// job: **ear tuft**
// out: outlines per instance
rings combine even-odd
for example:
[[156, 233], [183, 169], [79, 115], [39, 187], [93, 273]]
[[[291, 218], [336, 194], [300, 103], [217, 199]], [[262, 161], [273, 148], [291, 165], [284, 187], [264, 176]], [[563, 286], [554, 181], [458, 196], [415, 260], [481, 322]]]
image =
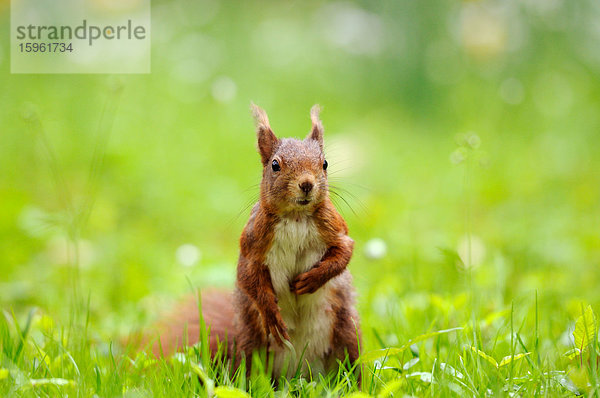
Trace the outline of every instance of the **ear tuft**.
[[268, 162], [272, 155], [278, 142], [277, 138], [274, 134], [270, 126], [267, 114], [264, 110], [255, 104], [251, 102], [251, 109], [252, 115], [255, 121], [257, 138], [258, 149], [261, 156], [261, 160], [264, 166]]
[[254, 119], [257, 130], [262, 129], [270, 129], [270, 126], [267, 114], [264, 110], [252, 102], [250, 107], [252, 115]]
[[310, 114], [312, 125], [311, 131], [307, 138], [309, 138], [318, 141], [319, 145], [323, 148], [323, 126], [321, 121], [319, 118], [320, 111], [321, 109], [319, 105], [315, 104], [311, 109]]

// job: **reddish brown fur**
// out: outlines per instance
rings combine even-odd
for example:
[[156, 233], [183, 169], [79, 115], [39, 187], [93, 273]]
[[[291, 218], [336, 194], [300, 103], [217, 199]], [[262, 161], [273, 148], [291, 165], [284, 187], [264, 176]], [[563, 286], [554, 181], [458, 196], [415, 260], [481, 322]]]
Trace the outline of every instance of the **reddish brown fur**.
[[[183, 300], [176, 308], [176, 310], [162, 318], [156, 328], [159, 332], [154, 335], [150, 334], [144, 337], [140, 346], [145, 347], [150, 346], [152, 353], [158, 357], [162, 354], [168, 356], [188, 345], [193, 345], [199, 341], [200, 333], [200, 322], [197, 296], [191, 295]], [[202, 313], [206, 325], [210, 330], [209, 340], [211, 352], [216, 353], [221, 343], [227, 343], [227, 354], [232, 355], [236, 332], [233, 321], [234, 311], [232, 304], [232, 293], [218, 290], [209, 290], [201, 293]]]
[[[325, 360], [334, 364], [336, 359], [343, 360], [346, 354], [352, 363], [357, 360], [360, 344], [360, 331], [358, 327], [358, 316], [354, 306], [354, 292], [349, 273], [345, 271], [352, 254], [354, 242], [349, 238], [347, 225], [332, 203], [328, 195], [327, 174], [323, 167], [323, 128], [318, 116], [320, 110], [316, 105], [311, 111], [312, 129], [305, 140], [278, 139], [271, 129], [266, 112], [253, 105], [253, 112], [257, 128], [257, 141], [263, 167], [260, 200], [254, 207], [240, 238], [240, 255], [238, 260], [236, 289], [233, 295], [233, 306], [230, 297], [212, 294], [203, 296], [203, 313], [206, 323], [212, 329], [211, 348], [215, 352], [217, 340], [223, 341], [229, 335], [229, 354], [233, 349], [231, 336], [235, 336], [238, 361], [243, 355], [248, 356], [256, 349], [267, 346], [270, 334], [278, 344], [283, 345], [283, 340], [289, 340], [286, 326], [281, 316], [269, 269], [265, 263], [266, 256], [273, 243], [275, 227], [283, 217], [312, 217], [327, 250], [322, 258], [309, 270], [296, 276], [290, 283], [290, 290], [298, 295], [312, 294], [333, 278], [344, 273], [342, 287], [336, 288], [332, 297], [331, 308], [335, 314], [329, 355]], [[189, 304], [173, 317], [180, 326], [182, 319], [187, 321], [187, 343], [196, 343], [198, 334], [198, 312]], [[163, 352], [170, 353], [180, 347], [183, 328], [179, 326], [167, 330], [161, 337]], [[298, 186], [306, 182], [315, 188], [308, 193], [303, 193]], [[279, 162], [282, 171], [276, 172], [272, 170], [273, 159]], [[297, 201], [305, 199], [310, 203], [304, 204]]]

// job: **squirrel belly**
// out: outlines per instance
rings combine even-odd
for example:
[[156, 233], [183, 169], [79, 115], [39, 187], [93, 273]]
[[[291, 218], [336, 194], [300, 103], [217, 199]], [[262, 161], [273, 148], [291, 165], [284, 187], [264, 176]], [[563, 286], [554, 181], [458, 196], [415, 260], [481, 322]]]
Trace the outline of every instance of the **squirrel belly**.
[[312, 294], [297, 295], [290, 290], [290, 282], [298, 275], [311, 269], [323, 256], [327, 248], [313, 220], [308, 217], [301, 216], [294, 218], [282, 218], [276, 226], [272, 245], [266, 256], [265, 262], [269, 270], [283, 321], [287, 326], [293, 351], [289, 352], [288, 348], [271, 344], [275, 351], [274, 362], [274, 373], [278, 378], [285, 363], [289, 360], [289, 372], [294, 372], [301, 355], [304, 363], [309, 362], [315, 372], [325, 372], [324, 359], [331, 350], [332, 332], [335, 316], [331, 305], [333, 292], [332, 286], [336, 285], [337, 278], [332, 279]]

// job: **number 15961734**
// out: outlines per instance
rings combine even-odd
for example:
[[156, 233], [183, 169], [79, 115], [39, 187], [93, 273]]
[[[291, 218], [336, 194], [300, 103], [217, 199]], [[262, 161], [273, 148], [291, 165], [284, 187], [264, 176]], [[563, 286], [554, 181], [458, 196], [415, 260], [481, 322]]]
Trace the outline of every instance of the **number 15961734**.
[[43, 52], [54, 53], [58, 52], [62, 53], [67, 52], [72, 52], [73, 50], [72, 43], [51, 43], [53, 42], [45, 43], [31, 43], [20, 43], [19, 46], [20, 51], [29, 53], [32, 52]]

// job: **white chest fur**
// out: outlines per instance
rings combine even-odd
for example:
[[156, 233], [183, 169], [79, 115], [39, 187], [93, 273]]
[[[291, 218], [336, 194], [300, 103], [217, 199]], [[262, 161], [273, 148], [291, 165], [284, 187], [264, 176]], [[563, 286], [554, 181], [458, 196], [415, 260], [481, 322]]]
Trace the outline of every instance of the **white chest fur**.
[[287, 327], [294, 350], [290, 352], [286, 350], [276, 350], [274, 364], [276, 373], [280, 374], [287, 357], [290, 360], [288, 374], [296, 369], [296, 362], [304, 351], [303, 362], [308, 361], [314, 371], [322, 371], [323, 366], [322, 359], [330, 347], [333, 317], [332, 309], [327, 298], [330, 293], [330, 282], [325, 285], [312, 294], [298, 295], [290, 291], [289, 283], [299, 274], [310, 270], [323, 256], [327, 248], [321, 238], [313, 220], [307, 217], [283, 219], [277, 224], [272, 245], [266, 256], [266, 264], [269, 268], [274, 289], [278, 299], [282, 317]]

